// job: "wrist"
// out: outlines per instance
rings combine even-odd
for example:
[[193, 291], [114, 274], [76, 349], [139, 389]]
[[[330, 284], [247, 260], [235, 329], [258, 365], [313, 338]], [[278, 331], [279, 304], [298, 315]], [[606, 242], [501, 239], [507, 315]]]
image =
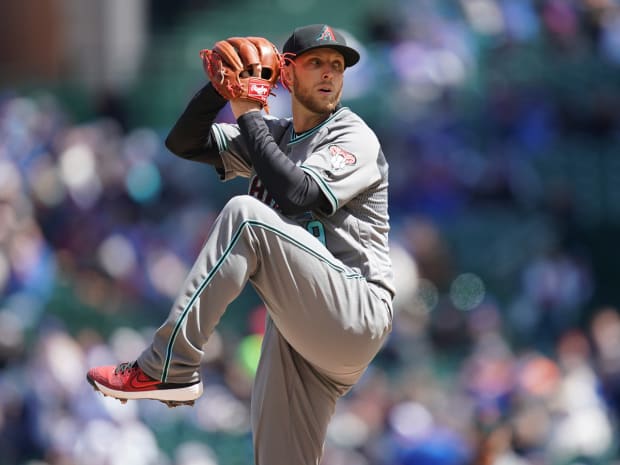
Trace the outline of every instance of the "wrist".
[[259, 102], [243, 99], [235, 99], [230, 101], [231, 109], [236, 119], [245, 114], [251, 112], [261, 111], [261, 106]]

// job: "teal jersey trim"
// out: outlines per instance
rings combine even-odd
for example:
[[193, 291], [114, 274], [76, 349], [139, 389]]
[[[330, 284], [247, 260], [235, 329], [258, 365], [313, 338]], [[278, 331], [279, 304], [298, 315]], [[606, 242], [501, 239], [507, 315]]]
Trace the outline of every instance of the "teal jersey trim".
[[324, 121], [313, 128], [306, 131], [297, 136], [293, 129], [291, 132], [291, 138], [288, 145], [291, 145], [297, 143], [309, 137], [315, 133], [321, 128], [327, 124], [334, 119], [337, 115], [343, 111], [349, 109], [346, 107], [341, 107]]
[[221, 129], [217, 124], [213, 124], [212, 126], [213, 130], [213, 133], [215, 137], [218, 148], [219, 153], [226, 151], [228, 147], [227, 146], [226, 138]]
[[193, 294], [181, 313], [172, 332], [167, 345], [161, 378], [161, 382], [166, 382], [172, 357], [173, 346], [183, 324], [193, 305], [221, 267], [239, 240], [244, 229], [255, 227], [264, 229], [271, 232], [293, 244], [338, 272], [343, 274], [346, 279], [364, 279], [363, 276], [323, 256], [304, 244], [294, 238], [271, 226], [254, 220], [247, 220], [241, 223], [233, 235], [231, 241], [225, 249], [223, 254]]
[[326, 182], [324, 178], [313, 168], [305, 165], [300, 165], [301, 169], [311, 175], [313, 179], [319, 183], [322, 187], [323, 192], [327, 195], [331, 205], [332, 205], [332, 213], [337, 211], [339, 207], [339, 203], [338, 199]]

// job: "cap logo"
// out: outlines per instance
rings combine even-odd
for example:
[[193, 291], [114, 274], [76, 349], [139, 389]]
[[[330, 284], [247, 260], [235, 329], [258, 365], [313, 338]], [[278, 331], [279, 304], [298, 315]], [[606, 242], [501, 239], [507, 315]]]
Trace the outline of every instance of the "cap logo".
[[316, 41], [320, 42], [327, 41], [332, 42], [336, 42], [336, 39], [333, 31], [331, 27], [325, 25], [316, 39]]

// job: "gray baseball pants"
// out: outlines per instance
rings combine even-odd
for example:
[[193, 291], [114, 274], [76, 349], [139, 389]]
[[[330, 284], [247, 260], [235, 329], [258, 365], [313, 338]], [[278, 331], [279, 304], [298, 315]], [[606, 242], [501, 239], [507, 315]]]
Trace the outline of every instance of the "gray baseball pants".
[[329, 421], [334, 412], [336, 401], [358, 380], [380, 348], [391, 329], [392, 311], [389, 293], [368, 282], [333, 256], [320, 241], [302, 227], [251, 196], [244, 195], [232, 198], [222, 210], [164, 324], [157, 330], [152, 343], [139, 357], [138, 364], [149, 376], [169, 382], [186, 382], [199, 379], [202, 347], [229, 305], [240, 293], [249, 280], [268, 309], [268, 321], [252, 395], [252, 426], [256, 465], [315, 465], [319, 463]]

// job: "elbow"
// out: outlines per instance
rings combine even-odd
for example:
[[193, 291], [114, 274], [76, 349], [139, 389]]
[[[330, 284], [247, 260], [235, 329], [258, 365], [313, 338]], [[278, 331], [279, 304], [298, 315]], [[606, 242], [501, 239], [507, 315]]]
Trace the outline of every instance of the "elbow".
[[187, 159], [191, 159], [197, 157], [197, 152], [196, 148], [189, 145], [187, 143], [183, 138], [174, 135], [174, 133], [170, 133], [164, 142], [165, 147], [173, 154], [180, 158]]
[[165, 145], [168, 150], [175, 155], [185, 158], [186, 151], [178, 137], [176, 137], [172, 131], [167, 137], [164, 142]]
[[303, 213], [309, 210], [307, 207], [294, 200], [292, 200], [290, 196], [279, 192], [270, 193], [273, 200], [276, 206], [276, 209], [280, 211], [283, 215], [294, 215]]
[[289, 202], [283, 203], [285, 204], [278, 203], [278, 206], [283, 215], [296, 215], [304, 213], [310, 210], [306, 207], [297, 204]]
[[291, 189], [287, 191], [277, 192], [271, 193], [276, 201], [281, 212], [286, 215], [295, 215], [304, 213], [312, 210], [329, 211], [330, 205], [327, 199], [314, 180], [310, 176], [306, 174], [301, 183], [297, 184], [296, 188]]
[[285, 215], [297, 215], [305, 213], [312, 210], [318, 206], [320, 206], [318, 202], [312, 201], [315, 199], [307, 198], [299, 198], [283, 196], [279, 199], [274, 195], [274, 199], [276, 200], [279, 210]]
[[186, 139], [176, 136], [172, 132], [164, 141], [165, 147], [173, 154], [180, 158], [209, 164], [217, 168], [215, 169], [223, 170], [223, 163], [219, 153], [217, 150], [209, 147], [195, 147], [185, 142]]

